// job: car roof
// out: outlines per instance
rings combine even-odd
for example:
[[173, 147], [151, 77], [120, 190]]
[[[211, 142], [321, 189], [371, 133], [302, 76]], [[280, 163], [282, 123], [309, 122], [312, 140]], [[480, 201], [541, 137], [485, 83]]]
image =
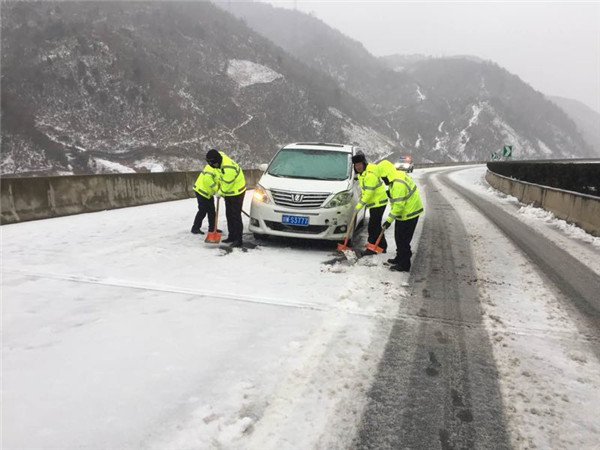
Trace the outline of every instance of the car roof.
[[306, 149], [308, 148], [313, 149], [317, 149], [329, 151], [338, 151], [343, 152], [352, 153], [355, 147], [351, 145], [340, 144], [334, 143], [310, 142], [298, 142], [296, 143], [287, 144], [282, 148], [287, 149]]

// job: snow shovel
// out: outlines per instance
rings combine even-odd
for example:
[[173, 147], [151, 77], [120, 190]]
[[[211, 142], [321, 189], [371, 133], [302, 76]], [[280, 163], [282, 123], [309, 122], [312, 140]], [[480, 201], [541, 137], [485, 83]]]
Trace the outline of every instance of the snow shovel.
[[341, 252], [343, 252], [347, 250], [351, 250], [351, 249], [348, 245], [349, 237], [354, 227], [354, 223], [358, 213], [358, 210], [355, 210], [351, 219], [345, 239], [343, 244], [338, 244], [337, 246], [337, 250]]
[[220, 197], [218, 197], [217, 200], [216, 212], [215, 217], [214, 230], [207, 233], [205, 240], [206, 243], [213, 243], [217, 244], [220, 243], [221, 239], [221, 233], [216, 230], [218, 230], [217, 226], [218, 222], [219, 211]]
[[377, 253], [381, 253], [384, 249], [378, 246], [384, 234], [385, 230], [383, 227], [377, 239], [374, 244], [368, 242], [366, 243], [366, 247], [367, 249]]

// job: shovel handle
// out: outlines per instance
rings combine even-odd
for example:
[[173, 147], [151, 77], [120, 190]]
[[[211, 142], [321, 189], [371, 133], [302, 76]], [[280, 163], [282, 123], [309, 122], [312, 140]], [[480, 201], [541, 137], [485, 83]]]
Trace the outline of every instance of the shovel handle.
[[213, 232], [215, 232], [216, 233], [218, 228], [217, 226], [219, 214], [219, 211], [220, 197], [217, 197], [217, 201], [215, 217], [214, 228]]
[[353, 230], [353, 226], [358, 213], [358, 210], [355, 209], [348, 228], [344, 242], [344, 247], [347, 246], [350, 234]]
[[378, 246], [385, 232], [385, 230], [386, 229], [382, 228], [381, 232], [380, 232], [376, 241], [374, 244], [374, 246]]

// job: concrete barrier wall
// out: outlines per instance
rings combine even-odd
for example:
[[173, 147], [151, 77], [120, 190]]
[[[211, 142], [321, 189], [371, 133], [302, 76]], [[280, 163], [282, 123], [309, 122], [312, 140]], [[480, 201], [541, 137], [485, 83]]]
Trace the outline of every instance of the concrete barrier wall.
[[600, 197], [583, 194], [525, 182], [505, 177], [488, 170], [485, 178], [491, 186], [505, 193], [513, 196], [523, 203], [532, 204], [552, 212], [557, 217], [579, 226], [594, 236], [600, 236]]
[[[161, 173], [111, 174], [97, 175], [6, 178], [0, 179], [1, 207], [0, 224], [6, 224], [90, 212], [183, 199], [194, 196], [193, 186], [199, 172], [166, 172]], [[263, 173], [258, 169], [244, 170], [248, 188], [253, 188]], [[464, 164], [475, 164], [471, 163], [440, 163], [416, 164], [415, 167], [429, 167], [450, 166]]]
[[[199, 172], [166, 172], [160, 173], [117, 174], [96, 175], [14, 178], [3, 178], [0, 182], [1, 206], [0, 223], [5, 224], [125, 207], [175, 200], [194, 197], [193, 186]], [[262, 173], [258, 170], [244, 170], [247, 186], [253, 188]]]

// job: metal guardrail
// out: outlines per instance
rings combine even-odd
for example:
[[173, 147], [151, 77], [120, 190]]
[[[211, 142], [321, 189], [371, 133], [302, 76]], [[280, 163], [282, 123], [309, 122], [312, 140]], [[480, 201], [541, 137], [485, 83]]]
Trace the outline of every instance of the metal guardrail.
[[532, 183], [511, 178], [493, 172], [489, 167], [485, 178], [491, 186], [506, 194], [514, 196], [521, 202], [538, 206], [553, 213], [557, 217], [580, 227], [594, 236], [600, 236], [600, 197], [580, 193]]

